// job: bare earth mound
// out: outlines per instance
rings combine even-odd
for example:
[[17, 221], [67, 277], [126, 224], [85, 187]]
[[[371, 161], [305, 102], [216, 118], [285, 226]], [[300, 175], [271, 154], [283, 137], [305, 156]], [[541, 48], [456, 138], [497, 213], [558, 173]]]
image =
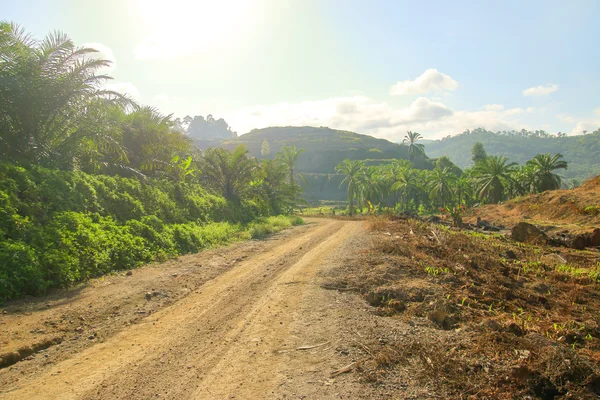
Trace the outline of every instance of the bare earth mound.
[[586, 231], [600, 226], [600, 176], [591, 179], [579, 187], [571, 190], [562, 190], [548, 191], [538, 194], [512, 199], [501, 205], [488, 205], [475, 209], [473, 218], [467, 218], [466, 222], [474, 222], [477, 216], [495, 224], [510, 227], [523, 220], [546, 227], [550, 230]]

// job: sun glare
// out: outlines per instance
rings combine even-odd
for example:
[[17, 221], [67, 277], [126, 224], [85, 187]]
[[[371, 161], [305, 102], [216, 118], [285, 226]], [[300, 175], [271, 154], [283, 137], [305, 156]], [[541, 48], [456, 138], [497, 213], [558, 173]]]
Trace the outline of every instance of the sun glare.
[[152, 0], [138, 0], [137, 6], [148, 35], [145, 39], [136, 49], [136, 57], [141, 58], [167, 58], [205, 51], [225, 45], [238, 36], [248, 25], [253, 13], [253, 6], [252, 2], [241, 0], [172, 0], [168, 1]]

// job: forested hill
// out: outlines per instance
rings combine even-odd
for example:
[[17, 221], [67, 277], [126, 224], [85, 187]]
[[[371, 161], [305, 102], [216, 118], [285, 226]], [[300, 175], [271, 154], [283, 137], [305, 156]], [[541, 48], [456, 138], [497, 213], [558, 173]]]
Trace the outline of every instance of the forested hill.
[[[359, 134], [352, 132], [332, 129], [325, 127], [270, 127], [262, 129], [256, 129], [235, 139], [222, 142], [195, 140], [198, 147], [203, 148], [219, 145], [228, 149], [232, 149], [239, 145], [245, 145], [250, 154], [258, 158], [271, 158], [284, 146], [295, 146], [306, 151], [298, 159], [297, 170], [301, 172], [333, 174], [336, 166], [346, 158], [357, 160], [372, 160], [371, 163], [376, 163], [380, 160], [399, 159], [408, 159], [408, 150], [406, 146], [390, 142], [384, 139], [378, 139], [371, 136]], [[428, 164], [426, 160], [416, 158], [415, 162], [416, 168], [427, 168]], [[265, 140], [268, 144], [269, 150], [268, 154], [263, 154], [262, 150]]]
[[562, 176], [572, 179], [585, 180], [600, 173], [600, 130], [584, 135], [558, 137], [534, 132], [509, 132], [495, 133], [481, 129], [478, 129], [436, 141], [424, 141], [426, 154], [430, 157], [448, 156], [455, 163], [462, 168], [471, 166], [471, 149], [476, 142], [482, 142], [488, 155], [501, 155], [521, 164], [540, 153], [561, 153], [569, 163], [569, 169], [561, 173]]

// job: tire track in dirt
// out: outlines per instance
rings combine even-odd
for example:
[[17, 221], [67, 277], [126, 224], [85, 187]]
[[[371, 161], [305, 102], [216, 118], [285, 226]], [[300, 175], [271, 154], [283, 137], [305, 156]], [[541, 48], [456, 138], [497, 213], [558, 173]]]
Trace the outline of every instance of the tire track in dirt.
[[322, 220], [313, 228], [279, 246], [249, 257], [234, 268], [204, 285], [200, 289], [178, 302], [150, 316], [142, 323], [128, 328], [107, 341], [96, 345], [52, 367], [46, 374], [21, 380], [16, 390], [3, 394], [4, 398], [13, 399], [57, 398], [66, 399], [85, 399], [210, 398], [224, 398], [234, 393], [240, 398], [264, 398], [272, 390], [282, 366], [281, 352], [289, 338], [292, 323], [303, 317], [294, 312], [295, 302], [301, 297], [310, 296], [310, 291], [319, 288], [310, 284], [327, 255], [360, 229], [361, 223], [352, 221]]

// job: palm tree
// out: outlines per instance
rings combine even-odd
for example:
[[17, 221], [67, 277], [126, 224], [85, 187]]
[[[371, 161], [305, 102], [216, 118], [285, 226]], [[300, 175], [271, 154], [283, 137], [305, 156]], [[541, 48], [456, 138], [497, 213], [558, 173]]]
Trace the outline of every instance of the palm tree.
[[417, 133], [418, 132], [407, 131], [407, 136], [406, 134], [404, 138], [403, 143], [408, 145], [409, 160], [413, 161], [415, 155], [425, 155], [424, 144], [415, 143], [422, 138], [421, 134]]
[[397, 177], [397, 181], [393, 184], [391, 189], [398, 192], [402, 200], [403, 198], [404, 206], [405, 210], [409, 209], [411, 203], [417, 193], [419, 189], [418, 184], [418, 173], [416, 169], [410, 167], [406, 167], [399, 170]]
[[[102, 90], [102, 85], [109, 77], [98, 72], [109, 65], [111, 61], [93, 58], [94, 48], [76, 47], [69, 37], [59, 32], [50, 33], [43, 41], [35, 40], [16, 24], [0, 21], [0, 51], [2, 62], [0, 68], [0, 145], [0, 157], [16, 162], [38, 162], [49, 159], [74, 160], [74, 154], [64, 154], [66, 150], [75, 151], [90, 144], [90, 139], [105, 149], [114, 149], [114, 138], [104, 130], [84, 130], [86, 120], [105, 116], [99, 111], [99, 106], [106, 106], [106, 102], [122, 106], [128, 101], [115, 92]], [[102, 128], [104, 124], [101, 120], [96, 126]]]
[[453, 191], [456, 199], [456, 203], [458, 206], [465, 205], [469, 204], [473, 196], [473, 189], [471, 180], [464, 174], [457, 179], [454, 183]]
[[538, 154], [531, 160], [526, 163], [533, 169], [536, 181], [536, 186], [538, 191], [555, 190], [560, 188], [561, 184], [561, 177], [553, 172], [558, 169], [567, 169], [568, 165], [567, 161], [561, 159], [564, 157], [559, 153], [554, 155], [549, 154]]
[[385, 186], [381, 176], [380, 175], [380, 170], [378, 167], [372, 166], [367, 168], [363, 168], [362, 173], [358, 174], [356, 181], [356, 194], [362, 207], [368, 207], [369, 213], [373, 210], [373, 205], [381, 201], [382, 195], [385, 190]]
[[513, 197], [525, 195], [537, 192], [537, 179], [535, 170], [530, 164], [516, 167], [512, 174], [512, 180], [507, 183], [509, 183], [508, 192], [509, 196]]
[[253, 173], [257, 166], [256, 162], [248, 156], [248, 152], [244, 146], [240, 145], [232, 152], [219, 148], [206, 149], [200, 161], [201, 169], [201, 180], [205, 185], [224, 197], [228, 200], [239, 203], [246, 193], [250, 188], [250, 183], [253, 178]]
[[336, 166], [336, 172], [343, 174], [346, 176], [340, 184], [340, 188], [346, 182], [348, 186], [348, 189], [349, 215], [353, 215], [354, 198], [356, 194], [356, 190], [357, 180], [360, 179], [359, 176], [362, 172], [365, 167], [364, 161], [360, 160], [354, 160], [346, 159], [341, 163]]
[[[401, 175], [405, 169], [412, 168], [413, 164], [408, 160], [402, 159], [400, 160], [393, 160], [392, 163], [387, 165], [383, 167], [383, 171], [382, 173], [386, 180], [391, 191], [394, 191], [393, 187], [399, 180]], [[392, 199], [393, 203], [392, 206], [395, 208], [398, 198], [397, 200], [398, 193], [393, 193]]]
[[482, 200], [487, 198], [491, 203], [497, 203], [503, 199], [505, 195], [505, 188], [512, 179], [511, 175], [514, 171], [517, 164], [513, 162], [507, 164], [508, 158], [501, 156], [488, 156], [485, 161], [480, 161], [473, 169], [474, 176], [479, 188], [479, 196]]
[[254, 178], [250, 185], [254, 195], [254, 199], [259, 198], [262, 203], [266, 205], [266, 215], [274, 215], [291, 212], [296, 205], [301, 202], [301, 188], [297, 185], [291, 185], [286, 182], [287, 178], [287, 171], [285, 166], [273, 160], [262, 160], [260, 164], [260, 170], [256, 172]]
[[296, 165], [297, 160], [300, 154], [304, 153], [304, 149], [296, 149], [296, 146], [284, 146], [281, 150], [276, 156], [276, 160], [286, 166], [289, 178], [289, 183], [293, 185], [295, 184], [294, 170]]
[[430, 195], [431, 197], [440, 201], [442, 207], [445, 208], [452, 195], [452, 187], [457, 178], [455, 174], [448, 168], [444, 168], [436, 167], [432, 172], [430, 176], [429, 187], [430, 185]]
[[121, 140], [129, 158], [131, 167], [147, 172], [155, 172], [169, 170], [171, 166], [174, 155], [189, 155], [192, 150], [192, 143], [189, 137], [173, 128], [173, 122], [170, 116], [163, 116], [156, 110], [150, 107], [143, 107], [131, 113], [122, 116], [121, 129]]

